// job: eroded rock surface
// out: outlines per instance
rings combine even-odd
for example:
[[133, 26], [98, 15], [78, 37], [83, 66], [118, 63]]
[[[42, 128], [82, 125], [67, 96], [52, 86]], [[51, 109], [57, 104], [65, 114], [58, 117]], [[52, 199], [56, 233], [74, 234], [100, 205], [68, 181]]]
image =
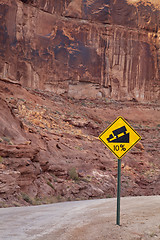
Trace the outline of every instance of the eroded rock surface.
[[160, 151], [159, 144], [159, 106], [156, 104], [141, 104], [133, 101], [125, 102], [99, 100], [84, 100], [80, 101], [60, 96], [46, 91], [28, 90], [19, 85], [7, 82], [0, 81], [0, 97], [1, 107], [0, 128], [0, 207], [47, 203], [68, 200], [73, 200], [112, 197], [116, 195], [117, 164], [117, 160], [114, 156], [98, 139], [99, 134], [120, 114], [131, 124], [142, 137], [142, 141], [125, 156], [122, 161], [122, 196], [135, 195], [145, 195], [160, 194], [159, 182], [160, 180], [160, 167], [159, 157]]
[[[92, 98], [100, 98], [104, 97], [123, 100], [136, 99], [141, 101], [148, 100], [159, 100], [160, 58], [160, 34], [159, 30], [160, 22], [160, 4], [155, 1], [128, 1], [124, 0], [120, 1], [102, 0], [98, 1], [66, 0], [54, 1], [48, 0], [4, 1], [0, 0], [0, 7], [1, 15], [0, 22], [1, 26], [0, 33], [0, 74], [1, 78], [14, 82], [18, 82], [24, 86], [34, 89], [38, 89], [45, 90], [60, 94], [65, 94], [71, 97], [82, 99], [87, 97]], [[87, 91], [83, 91], [86, 87]]]

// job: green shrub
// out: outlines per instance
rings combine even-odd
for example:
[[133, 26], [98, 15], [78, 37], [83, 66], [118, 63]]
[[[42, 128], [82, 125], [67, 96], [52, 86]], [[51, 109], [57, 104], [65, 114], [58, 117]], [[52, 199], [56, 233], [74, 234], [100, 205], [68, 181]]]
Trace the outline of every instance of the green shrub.
[[106, 198], [112, 198], [112, 197], [109, 193], [108, 195], [107, 193]]
[[91, 182], [92, 180], [92, 176], [88, 175], [86, 177], [81, 179], [82, 181], [87, 182]]
[[32, 204], [32, 199], [25, 193], [21, 193], [23, 200], [31, 204]]
[[2, 159], [4, 158], [0, 156], [0, 163], [2, 163], [4, 159]]
[[3, 142], [7, 142], [9, 146], [10, 145], [14, 145], [13, 144], [10, 138], [8, 137], [2, 137], [1, 140], [2, 138]]
[[55, 189], [53, 185], [50, 181], [47, 181], [47, 183], [51, 188], [55, 190]]
[[75, 181], [78, 181], [79, 179], [78, 175], [75, 168], [73, 167], [69, 170], [69, 174], [68, 172], [70, 178]]

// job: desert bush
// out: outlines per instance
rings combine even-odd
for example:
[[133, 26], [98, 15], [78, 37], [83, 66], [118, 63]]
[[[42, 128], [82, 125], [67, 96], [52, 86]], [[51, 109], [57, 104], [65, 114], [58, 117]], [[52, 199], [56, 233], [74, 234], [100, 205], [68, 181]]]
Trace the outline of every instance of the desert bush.
[[8, 137], [2, 137], [3, 142], [9, 143], [7, 144], [9, 145], [13, 145], [13, 144], [10, 138]]
[[73, 167], [69, 170], [69, 174], [68, 172], [70, 178], [75, 181], [78, 181], [79, 179], [78, 175], [76, 171], [75, 167]]
[[50, 181], [47, 181], [47, 183], [51, 188], [55, 190], [55, 189], [53, 185]]
[[4, 158], [0, 156], [0, 163], [2, 163], [4, 159], [2, 159]]
[[30, 196], [25, 193], [21, 193], [23, 200], [31, 204], [32, 204], [32, 199], [29, 197]]

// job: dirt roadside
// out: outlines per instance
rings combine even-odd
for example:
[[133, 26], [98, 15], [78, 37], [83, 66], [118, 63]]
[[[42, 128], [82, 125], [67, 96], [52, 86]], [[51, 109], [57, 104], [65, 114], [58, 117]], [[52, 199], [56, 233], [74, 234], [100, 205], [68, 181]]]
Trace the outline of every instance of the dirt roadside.
[[121, 226], [117, 226], [115, 223], [116, 213], [116, 198], [110, 199], [92, 200], [72, 202], [68, 202], [37, 206], [13, 208], [6, 208], [0, 209], [0, 239], [3, 240], [44, 240], [121, 240], [119, 239], [128, 240], [145, 240], [160, 239], [160, 196], [150, 196], [144, 197], [129, 197], [121, 198]]
[[[68, 226], [68, 229], [64, 228], [53, 234], [51, 234], [45, 237], [46, 240], [103, 240], [141, 240], [160, 239], [160, 196], [154, 196], [150, 197], [143, 197], [121, 198], [121, 226], [118, 226], [115, 224], [116, 220], [116, 198], [109, 201], [106, 201], [100, 204], [96, 205], [93, 204], [85, 210], [82, 215], [84, 219], [87, 215], [87, 221], [82, 220], [81, 223], [76, 226], [72, 227]], [[39, 238], [36, 239], [39, 240]]]
[[[106, 203], [101, 204], [100, 206], [91, 213], [89, 215], [90, 220], [87, 224], [77, 227], [69, 232], [65, 237], [59, 239], [73, 240], [75, 239], [80, 240], [121, 240], [119, 239], [126, 240], [141, 240], [160, 239], [160, 197], [138, 197], [136, 198], [122, 198], [121, 203], [121, 226], [117, 226], [115, 223], [116, 219], [115, 214], [116, 211], [115, 206], [115, 199], [110, 203], [108, 209]], [[46, 239], [50, 240], [51, 238]]]

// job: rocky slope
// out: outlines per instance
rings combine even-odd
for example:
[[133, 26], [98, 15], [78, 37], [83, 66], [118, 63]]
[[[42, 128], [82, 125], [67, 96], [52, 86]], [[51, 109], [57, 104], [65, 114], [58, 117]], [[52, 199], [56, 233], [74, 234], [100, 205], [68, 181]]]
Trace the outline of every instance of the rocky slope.
[[116, 195], [117, 161], [116, 157], [96, 138], [117, 116], [122, 115], [137, 131], [142, 137], [142, 141], [143, 147], [139, 145], [131, 150], [122, 160], [122, 196], [135, 195], [143, 195], [160, 194], [160, 168], [159, 155], [160, 151], [159, 146], [159, 122], [160, 116], [158, 104], [142, 104], [130, 101], [126, 102], [119, 102], [105, 99], [101, 100], [84, 100], [80, 101], [54, 94], [49, 92], [37, 91], [30, 89], [26, 89], [19, 85], [5, 82], [0, 80], [0, 106], [1, 110], [0, 123], [0, 204], [2, 207], [9, 206], [17, 206], [25, 204], [35, 204], [55, 202], [56, 201], [111, 197]]
[[98, 0], [59, 0], [58, 2], [54, 0], [6, 0], [0, 0], [0, 74], [1, 78], [11, 81], [15, 81], [20, 83], [24, 86], [34, 89], [39, 89], [63, 94], [83, 100], [86, 96], [94, 98], [100, 97], [110, 97], [116, 100], [124, 100], [136, 99], [142, 101], [152, 100], [156, 101], [159, 99], [160, 57], [160, 32], [159, 28], [160, 24], [160, 5], [158, 1], [136, 0]]

